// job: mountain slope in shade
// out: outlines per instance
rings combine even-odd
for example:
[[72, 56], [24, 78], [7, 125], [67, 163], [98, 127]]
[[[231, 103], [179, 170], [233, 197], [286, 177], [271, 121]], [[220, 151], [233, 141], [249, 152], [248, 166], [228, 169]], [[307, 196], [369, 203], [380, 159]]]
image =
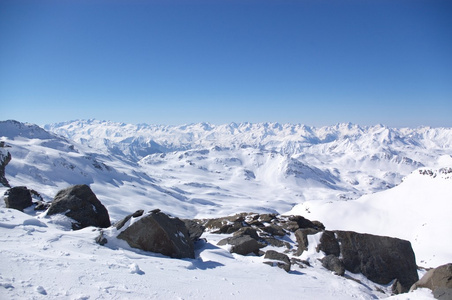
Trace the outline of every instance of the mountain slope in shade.
[[404, 179], [403, 183], [398, 186], [388, 190], [369, 195], [365, 195], [358, 199], [353, 201], [340, 202], [310, 201], [295, 206], [288, 214], [300, 214], [307, 218], [323, 220], [326, 227], [332, 229], [357, 231], [402, 238], [410, 241], [415, 252], [418, 265], [431, 267], [435, 267], [452, 261], [452, 253], [450, 249], [452, 242], [452, 223], [450, 219], [452, 212], [452, 159], [449, 155], [441, 158], [442, 164], [450, 166], [438, 169], [432, 169], [422, 168], [415, 171]]

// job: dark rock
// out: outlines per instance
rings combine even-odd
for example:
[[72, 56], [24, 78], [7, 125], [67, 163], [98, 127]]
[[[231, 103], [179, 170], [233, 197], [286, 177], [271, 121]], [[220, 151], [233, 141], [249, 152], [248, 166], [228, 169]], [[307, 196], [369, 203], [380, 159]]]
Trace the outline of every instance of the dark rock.
[[270, 237], [272, 236], [268, 237], [263, 237], [262, 240], [269, 245], [277, 247], [282, 247], [286, 246], [286, 248], [290, 249], [290, 247], [291, 247], [289, 243], [282, 241], [274, 237]]
[[[10, 187], [10, 185], [7, 179], [6, 180], [5, 171], [6, 166], [11, 160], [11, 156], [10, 152], [6, 151], [7, 150], [0, 149], [0, 184], [6, 187]], [[4, 141], [0, 146], [0, 148], [4, 148]]]
[[193, 241], [191, 242], [196, 242], [201, 237], [204, 232], [205, 228], [202, 224], [199, 223], [194, 220], [184, 219], [185, 220], [181, 220], [184, 222], [187, 229], [189, 233], [190, 239]]
[[24, 186], [18, 186], [20, 187], [15, 187], [8, 189], [5, 193], [4, 202], [5, 200], [6, 208], [11, 208], [22, 211], [26, 208], [31, 206], [33, 205], [31, 195], [29, 190]]
[[311, 266], [309, 262], [310, 261], [304, 260], [303, 260], [296, 258], [291, 258], [291, 260], [290, 260], [292, 265], [297, 265], [301, 268], [309, 267]]
[[[305, 228], [309, 228], [320, 229], [314, 223], [307, 219], [301, 216], [297, 215], [295, 216], [289, 216], [289, 221], [295, 222], [298, 226], [293, 232], [300, 228], [302, 229]], [[323, 227], [323, 224], [322, 225]]]
[[258, 227], [265, 227], [265, 226], [261, 221], [257, 220], [251, 220], [248, 222], [247, 223], [251, 226], [260, 228]]
[[259, 221], [264, 223], [265, 222], [269, 223], [276, 218], [276, 214], [261, 214], [258, 219]]
[[30, 190], [30, 194], [32, 198], [32, 199], [43, 202], [44, 200], [40, 194], [40, 192], [39, 194], [36, 190], [30, 189], [29, 192]]
[[413, 290], [419, 288], [429, 288], [437, 299], [452, 299], [452, 298], [446, 298], [452, 294], [452, 263], [449, 263], [430, 270], [418, 281], [412, 286], [410, 290]]
[[96, 237], [95, 240], [96, 243], [103, 246], [104, 245], [108, 243], [108, 241], [104, 236], [102, 230], [99, 235], [99, 236]]
[[174, 258], [194, 258], [194, 246], [184, 222], [177, 218], [171, 218], [167, 215], [160, 212], [150, 213], [142, 217], [120, 233], [117, 237], [126, 241], [132, 247], [147, 251], [159, 253]]
[[228, 234], [233, 233], [245, 226], [249, 226], [244, 221], [247, 214], [241, 213], [242, 214], [237, 214], [233, 216], [224, 217], [220, 218], [210, 219], [204, 224], [205, 228], [215, 233], [226, 233]]
[[312, 220], [312, 225], [313, 223], [315, 227], [313, 228], [316, 229], [319, 231], [325, 230], [325, 228], [324, 224], [319, 221], [315, 221], [317, 220], [313, 221]]
[[400, 294], [405, 293], [407, 292], [406, 288], [402, 286], [398, 279], [395, 279], [391, 287], [391, 290], [393, 294]]
[[286, 255], [273, 250], [268, 250], [265, 254], [264, 259], [268, 261], [263, 262], [272, 266], [278, 266], [278, 267], [283, 269], [287, 272], [289, 272], [291, 267], [291, 263], [289, 257]]
[[36, 205], [34, 209], [36, 211], [43, 211], [48, 209], [51, 205], [51, 203], [40, 201], [35, 202]]
[[317, 229], [309, 228], [305, 229], [299, 229], [295, 231], [295, 236], [298, 244], [298, 248], [295, 254], [295, 255], [299, 256], [306, 250], [308, 250], [308, 245], [309, 245], [307, 236], [315, 234], [319, 232]]
[[249, 227], [242, 227], [237, 231], [233, 233], [233, 236], [242, 236], [247, 235], [256, 240], [259, 240], [260, 238], [257, 233], [256, 229]]
[[286, 221], [281, 223], [281, 227], [286, 230], [292, 232], [294, 232], [300, 228], [297, 222], [293, 221]]
[[[138, 210], [134, 212], [131, 216], [135, 218], [142, 216], [144, 214], [144, 210]], [[154, 211], [150, 211], [153, 212], [154, 214]]]
[[331, 255], [339, 256], [340, 254], [340, 249], [339, 244], [335, 236], [335, 233], [331, 231], [324, 231], [320, 239], [320, 243], [317, 247], [317, 252], [322, 251], [327, 255], [333, 254]]
[[120, 230], [132, 217], [136, 218], [142, 216], [144, 212], [144, 210], [138, 210], [132, 214], [128, 215], [124, 218], [113, 225], [115, 226], [117, 230]]
[[235, 236], [224, 239], [218, 242], [218, 245], [222, 246], [227, 244], [231, 245], [230, 252], [239, 254], [243, 255], [247, 255], [253, 253], [259, 256], [259, 249], [265, 247], [266, 245], [257, 241], [257, 240], [247, 235], [241, 236]]
[[347, 231], [334, 231], [340, 246], [340, 254], [346, 270], [355, 273], [361, 273], [372, 281], [381, 284], [387, 284], [397, 278], [404, 292], [418, 280], [417, 267], [413, 250], [409, 241], [388, 237], [365, 234]]
[[322, 266], [327, 269], [334, 272], [336, 275], [343, 276], [345, 272], [344, 264], [342, 262], [339, 258], [331, 254], [329, 255], [328, 255], [322, 259]]
[[92, 191], [88, 185], [75, 185], [58, 192], [46, 215], [63, 214], [75, 221], [71, 226], [75, 230], [91, 226], [106, 228], [111, 225], [107, 209], [103, 206]]
[[266, 232], [271, 235], [274, 236], [285, 236], [286, 234], [286, 233], [282, 227], [278, 225], [272, 224], [271, 225], [264, 227], [261, 228], [262, 231]]

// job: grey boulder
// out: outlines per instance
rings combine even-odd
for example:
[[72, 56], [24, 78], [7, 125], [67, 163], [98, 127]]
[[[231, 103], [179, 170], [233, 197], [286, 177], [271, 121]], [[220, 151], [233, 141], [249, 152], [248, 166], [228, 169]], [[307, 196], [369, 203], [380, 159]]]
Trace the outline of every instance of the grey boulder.
[[89, 186], [85, 185], [75, 185], [58, 192], [53, 201], [47, 213], [48, 216], [58, 214], [63, 214], [75, 221], [72, 224], [72, 229], [76, 230], [91, 226], [100, 227], [105, 228], [111, 226], [108, 212], [104, 205], [99, 201]]
[[116, 238], [125, 240], [131, 247], [151, 252], [159, 253], [174, 258], [195, 258], [194, 245], [189, 233], [183, 221], [177, 218], [171, 218], [167, 215], [159, 211], [155, 211], [144, 215], [137, 220], [131, 225], [122, 231]]
[[32, 206], [32, 199], [30, 191], [24, 186], [17, 186], [19, 187], [14, 187], [7, 190], [5, 193], [4, 201], [5, 201], [6, 208], [10, 208], [22, 211], [26, 208]]

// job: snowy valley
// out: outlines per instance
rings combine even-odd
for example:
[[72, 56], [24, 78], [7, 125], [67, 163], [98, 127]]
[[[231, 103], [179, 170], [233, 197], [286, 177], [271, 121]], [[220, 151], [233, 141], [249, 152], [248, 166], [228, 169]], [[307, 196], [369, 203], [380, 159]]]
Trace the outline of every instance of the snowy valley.
[[[205, 123], [178, 126], [136, 125], [94, 120], [80, 120], [40, 126], [12, 121], [0, 121], [0, 163], [6, 161], [9, 153], [11, 158], [4, 166], [4, 177], [11, 187], [24, 186], [38, 192], [45, 202], [51, 202], [59, 191], [73, 185], [84, 184], [89, 186], [108, 211], [112, 224], [138, 210], [150, 211], [156, 209], [175, 217], [186, 219], [208, 219], [229, 216], [244, 212], [257, 214], [298, 215], [313, 221], [318, 220], [329, 230], [345, 230], [410, 240], [419, 267], [432, 268], [451, 262], [452, 226], [449, 217], [452, 211], [452, 128], [391, 128], [381, 125], [366, 127], [350, 124], [321, 127], [275, 123], [214, 125]], [[253, 298], [270, 299], [292, 297], [311, 299], [371, 299], [391, 297], [391, 284], [376, 284], [362, 275], [348, 272], [339, 277], [323, 267], [320, 260], [325, 253], [315, 251], [321, 237], [317, 234], [309, 235], [309, 246], [299, 258], [309, 263], [302, 268], [294, 265], [289, 273], [263, 264], [264, 258], [257, 255], [244, 256], [229, 252], [228, 246], [217, 245], [226, 235], [207, 230], [195, 245], [195, 258], [172, 259], [162, 255], [135, 249], [115, 237], [116, 229], [104, 230], [109, 242], [104, 247], [94, 243], [99, 231], [93, 227], [73, 231], [66, 218], [52, 217], [27, 207], [24, 213], [6, 207], [2, 199], [0, 210], [0, 246], [2, 265], [0, 269], [0, 298], [21, 299], [61, 298], [74, 299], [136, 299]], [[433, 297], [430, 290], [420, 289], [410, 293], [392, 296], [397, 299], [429, 299]], [[287, 231], [287, 235], [278, 238], [294, 249], [299, 246], [294, 232]], [[263, 250], [282, 250], [269, 244]], [[9, 188], [0, 186], [1, 196]], [[294, 252], [286, 251], [292, 259]], [[420, 268], [420, 277], [426, 272]]]

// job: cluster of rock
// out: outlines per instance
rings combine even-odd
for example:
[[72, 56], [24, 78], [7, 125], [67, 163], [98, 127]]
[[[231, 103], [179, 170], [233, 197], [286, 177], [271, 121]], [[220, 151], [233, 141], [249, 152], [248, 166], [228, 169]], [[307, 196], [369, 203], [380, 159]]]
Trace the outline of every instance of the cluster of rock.
[[[112, 226], [107, 209], [100, 202], [88, 185], [76, 185], [58, 192], [51, 204], [44, 204], [38, 193], [25, 187], [16, 187], [8, 189], [4, 198], [6, 207], [22, 210], [35, 204], [35, 209], [47, 209], [46, 215], [64, 214], [72, 220], [72, 229], [76, 230], [90, 226], [116, 229], [116, 238], [126, 241], [131, 247], [161, 254], [174, 258], [195, 258], [194, 243], [200, 239], [204, 232], [229, 235], [218, 242], [218, 246], [228, 246], [229, 252], [244, 255], [262, 255], [264, 263], [282, 268], [289, 273], [293, 264], [305, 268], [310, 263], [297, 258], [309, 249], [309, 235], [319, 235], [319, 242], [315, 250], [325, 254], [321, 261], [323, 267], [341, 276], [347, 271], [362, 274], [372, 281], [384, 285], [393, 282], [392, 289], [393, 293], [403, 293], [419, 287], [431, 288], [438, 299], [450, 299], [452, 288], [452, 263], [430, 271], [419, 281], [414, 254], [410, 242], [400, 239], [346, 231], [327, 231], [321, 222], [309, 220], [301, 216], [284, 216], [273, 214], [242, 213], [221, 218], [197, 220], [182, 220], [168, 215], [157, 209], [145, 213], [143, 209], [127, 216]], [[108, 242], [101, 231], [96, 239], [97, 243], [105, 246]], [[266, 246], [271, 246], [271, 250], [262, 251]], [[281, 251], [274, 251], [281, 247]]]
[[28, 188], [24, 186], [14, 187], [9, 189], [5, 192], [4, 197], [5, 204], [7, 208], [11, 208], [22, 211], [29, 207], [34, 206], [34, 210], [45, 210], [49, 208], [50, 204], [43, 201], [43, 200], [40, 194], [34, 190]]
[[[395, 280], [393, 287], [393, 293], [400, 293], [407, 292], [418, 279], [417, 268], [414, 254], [410, 242], [400, 239], [346, 231], [327, 231], [321, 222], [308, 220], [301, 216], [281, 216], [274, 214], [247, 214], [243, 213], [233, 216], [203, 221], [202, 224], [213, 233], [233, 233], [232, 237], [221, 240], [217, 245], [230, 245], [230, 252], [246, 255], [252, 253], [258, 255], [266, 255], [263, 257], [272, 261], [271, 265], [276, 265], [289, 272], [292, 263], [301, 266], [305, 263], [294, 257], [301, 255], [309, 246], [308, 235], [321, 234], [320, 242], [316, 250], [321, 251], [326, 255], [322, 260], [322, 265], [338, 275], [344, 275], [346, 270], [353, 273], [361, 273], [373, 282], [386, 285]], [[274, 251], [265, 253], [259, 250], [269, 245], [283, 248], [282, 253]], [[292, 248], [290, 243], [284, 241], [284, 237], [288, 237], [293, 233], [296, 239], [297, 245]], [[288, 255], [292, 256], [291, 260]]]

